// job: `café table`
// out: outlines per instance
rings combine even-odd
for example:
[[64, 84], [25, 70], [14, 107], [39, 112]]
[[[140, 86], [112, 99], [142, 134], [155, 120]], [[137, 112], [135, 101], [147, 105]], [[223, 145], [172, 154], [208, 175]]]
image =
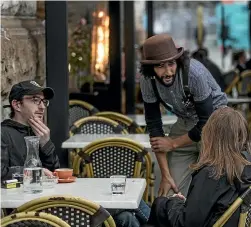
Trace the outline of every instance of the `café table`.
[[[143, 114], [136, 114], [134, 115], [126, 115], [129, 117], [133, 120], [140, 126], [144, 127], [146, 126], [145, 117]], [[170, 126], [174, 124], [177, 120], [177, 116], [171, 115], [172, 116], [168, 115], [162, 115], [162, 122], [164, 126]]]
[[1, 188], [1, 208], [16, 208], [34, 199], [40, 198], [43, 196], [58, 196], [67, 195], [85, 198], [98, 204], [102, 206], [107, 209], [137, 209], [142, 198], [146, 185], [145, 179], [139, 178], [127, 178], [126, 183], [125, 194], [119, 195], [112, 195], [111, 190], [111, 182], [110, 178], [77, 178], [75, 182], [72, 183], [56, 184], [53, 189], [44, 189], [42, 193], [34, 194], [24, 194], [22, 186], [21, 188], [5, 189]]
[[149, 140], [149, 135], [147, 134], [77, 134], [72, 136], [62, 143], [62, 148], [69, 149], [79, 148], [83, 148], [92, 142], [93, 142], [99, 139], [110, 138], [114, 137], [121, 138], [126, 138], [134, 140], [139, 143], [146, 148], [151, 148], [151, 146]]
[[251, 103], [251, 98], [247, 97], [240, 97], [238, 98], [228, 98], [228, 103], [231, 105], [236, 105], [240, 104]]

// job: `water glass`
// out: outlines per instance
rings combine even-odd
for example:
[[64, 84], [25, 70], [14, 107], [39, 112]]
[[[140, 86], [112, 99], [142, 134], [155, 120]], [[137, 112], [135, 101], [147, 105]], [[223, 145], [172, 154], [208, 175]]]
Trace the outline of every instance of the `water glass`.
[[14, 166], [10, 167], [10, 168], [12, 172], [12, 179], [16, 179], [19, 181], [17, 182], [23, 183], [23, 167], [21, 166]]
[[110, 177], [111, 181], [111, 191], [113, 195], [120, 195], [125, 193], [126, 181], [126, 176], [122, 175], [114, 175]]
[[55, 186], [58, 182], [58, 177], [54, 176], [48, 176], [44, 175], [42, 178], [42, 184], [44, 189], [50, 189], [55, 187]]

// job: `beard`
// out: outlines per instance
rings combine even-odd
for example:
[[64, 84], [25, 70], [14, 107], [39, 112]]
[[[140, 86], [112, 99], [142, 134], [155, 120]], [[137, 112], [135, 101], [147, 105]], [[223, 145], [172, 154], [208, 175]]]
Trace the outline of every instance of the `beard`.
[[161, 78], [157, 77], [160, 82], [165, 86], [168, 87], [172, 86], [175, 80], [176, 76], [176, 75], [169, 76], [165, 75], [166, 76], [159, 77]]

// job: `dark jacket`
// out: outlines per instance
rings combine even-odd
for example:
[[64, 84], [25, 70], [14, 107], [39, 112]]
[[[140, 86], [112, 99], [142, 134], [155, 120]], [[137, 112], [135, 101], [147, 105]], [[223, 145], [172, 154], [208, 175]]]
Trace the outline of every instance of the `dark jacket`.
[[247, 65], [242, 65], [238, 64], [236, 67], [236, 69], [238, 69], [240, 74], [247, 69], [246, 66]]
[[[160, 197], [155, 200], [152, 207], [149, 220], [149, 224], [155, 227], [212, 227], [213, 225], [227, 209], [251, 184], [251, 166], [246, 166], [243, 171], [242, 176], [243, 183], [235, 181], [234, 185], [230, 185], [227, 180], [226, 176], [221, 177], [218, 181], [210, 177], [211, 171], [210, 167], [205, 167], [193, 174], [193, 178], [189, 190], [186, 202], [179, 198], [175, 197], [165, 198], [167, 197]], [[225, 227], [234, 227], [238, 226], [240, 211], [239, 207], [236, 212], [235, 212], [224, 226]]]
[[[12, 175], [11, 166], [24, 166], [25, 161], [27, 154], [27, 150], [24, 138], [26, 136], [33, 136], [35, 135], [30, 127], [24, 125], [9, 119], [5, 120], [1, 123], [1, 181], [7, 179], [11, 179]], [[39, 148], [39, 154], [41, 162], [43, 167], [48, 169], [53, 172], [55, 169], [60, 167], [58, 156], [56, 155], [55, 148], [54, 144], [49, 140], [44, 146]]]
[[212, 75], [221, 88], [221, 89], [224, 93], [224, 78], [218, 66], [212, 61], [208, 58], [205, 59], [200, 63], [204, 64], [204, 65], [209, 71]]

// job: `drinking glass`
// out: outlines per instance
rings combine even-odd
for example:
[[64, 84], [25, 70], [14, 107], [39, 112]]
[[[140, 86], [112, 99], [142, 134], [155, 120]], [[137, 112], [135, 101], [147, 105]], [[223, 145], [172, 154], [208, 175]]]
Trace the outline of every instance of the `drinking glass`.
[[110, 177], [111, 181], [111, 191], [113, 195], [123, 194], [125, 193], [126, 181], [126, 176], [122, 175], [114, 175]]
[[17, 182], [23, 183], [23, 167], [21, 166], [14, 166], [10, 167], [12, 174], [12, 179], [16, 179], [19, 181]]

